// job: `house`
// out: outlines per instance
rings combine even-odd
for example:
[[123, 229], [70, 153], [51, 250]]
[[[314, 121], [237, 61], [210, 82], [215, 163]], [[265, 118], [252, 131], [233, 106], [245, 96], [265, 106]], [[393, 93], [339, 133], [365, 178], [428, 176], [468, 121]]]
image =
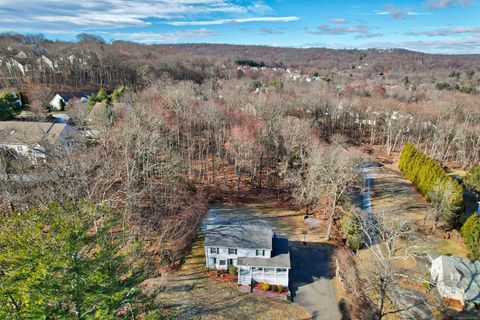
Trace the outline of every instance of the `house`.
[[0, 121], [0, 148], [4, 148], [14, 150], [19, 154], [26, 157], [32, 161], [32, 163], [36, 163], [41, 160], [45, 161], [47, 152], [47, 147], [52, 147], [70, 150], [74, 148], [80, 136], [77, 130], [73, 127], [65, 123], [37, 122], [13, 121]]
[[268, 283], [272, 285], [281, 285], [288, 288], [290, 263], [288, 239], [280, 237], [270, 229], [264, 226], [252, 225], [209, 225], [206, 230], [205, 245], [206, 267], [215, 269], [226, 270], [231, 266], [236, 266], [238, 271], [238, 283], [241, 285], [251, 285], [253, 281], [260, 283]]
[[90, 94], [91, 93], [83, 92], [59, 92], [55, 94], [55, 96], [50, 100], [49, 105], [55, 110], [62, 110], [64, 106], [66, 106], [69, 101], [73, 99], [76, 99], [83, 103], [86, 103]]
[[437, 286], [440, 295], [444, 301], [453, 301], [458, 303], [463, 308], [466, 302], [480, 304], [480, 261], [471, 262], [470, 260], [464, 258], [452, 256], [438, 256], [430, 254], [430, 258], [432, 261], [431, 270], [431, 276], [433, 281]]

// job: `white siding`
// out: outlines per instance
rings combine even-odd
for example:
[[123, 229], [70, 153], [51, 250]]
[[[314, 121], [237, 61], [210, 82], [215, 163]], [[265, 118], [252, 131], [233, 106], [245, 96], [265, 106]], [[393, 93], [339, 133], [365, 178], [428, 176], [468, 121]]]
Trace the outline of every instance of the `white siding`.
[[[232, 259], [232, 264], [236, 266], [238, 257], [256, 257], [256, 249], [230, 248], [230, 249], [237, 249], [237, 254], [229, 254], [228, 250], [229, 248], [223, 247], [218, 247], [220, 253], [212, 253], [210, 249], [213, 248], [218, 248], [216, 247], [205, 247], [205, 251], [206, 263], [207, 268], [223, 269], [227, 269], [229, 265], [228, 260]], [[265, 256], [260, 255], [259, 257], [270, 258], [271, 256], [271, 250], [267, 249], [259, 249], [265, 252]], [[220, 260], [225, 260], [227, 261], [226, 265], [220, 265]], [[213, 259], [217, 259], [214, 263]]]
[[56, 94], [54, 98], [50, 101], [50, 105], [53, 109], [58, 110], [60, 110], [61, 109], [60, 100], [63, 100], [65, 104], [66, 106], [67, 102], [65, 101], [64, 101], [59, 94]]
[[33, 147], [33, 148], [29, 145], [23, 144], [25, 145], [17, 144], [0, 144], [0, 148], [2, 148], [11, 149], [15, 151], [19, 154], [30, 159], [33, 163], [38, 163], [36, 162], [42, 159], [45, 159], [45, 149], [42, 147], [38, 145]]
[[[268, 283], [272, 285], [282, 285], [288, 287], [289, 278], [288, 275], [289, 270], [285, 268], [271, 268], [255, 267], [251, 267], [241, 266], [239, 270], [239, 275], [238, 280], [240, 284], [250, 285], [253, 280], [260, 283]], [[283, 269], [283, 272], [278, 271]]]

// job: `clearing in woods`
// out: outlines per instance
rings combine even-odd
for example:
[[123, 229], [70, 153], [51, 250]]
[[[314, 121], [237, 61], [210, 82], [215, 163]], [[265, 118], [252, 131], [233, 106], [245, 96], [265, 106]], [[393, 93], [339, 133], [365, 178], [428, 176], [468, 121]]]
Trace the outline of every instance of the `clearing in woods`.
[[[467, 250], [463, 242], [450, 239], [441, 238], [442, 232], [439, 232], [435, 235], [430, 233], [434, 222], [428, 215], [429, 205], [425, 199], [419, 194], [411, 182], [405, 178], [398, 168], [397, 163], [380, 167], [376, 167], [369, 173], [372, 180], [372, 196], [371, 201], [373, 212], [384, 212], [397, 216], [401, 214], [402, 218], [410, 220], [419, 230], [417, 234], [421, 240], [419, 244], [424, 246], [443, 255], [454, 255], [464, 257], [467, 255]], [[439, 227], [441, 229], [441, 222]]]
[[[201, 319], [310, 319], [311, 315], [306, 309], [298, 304], [247, 294], [243, 294], [238, 291], [236, 283], [228, 284], [208, 277], [205, 267], [204, 246], [204, 235], [200, 233], [193, 245], [192, 251], [186, 258], [182, 267], [171, 275], [171, 279], [165, 283], [165, 289], [157, 295], [156, 301], [167, 313], [177, 318]], [[251, 223], [260, 224], [272, 227], [278, 232], [287, 236], [292, 241], [303, 241], [304, 237], [309, 241], [324, 239], [323, 228], [310, 229], [303, 221], [303, 213], [277, 202], [272, 197], [264, 198], [248, 198], [239, 206], [232, 204], [219, 204], [212, 207], [206, 222]]]

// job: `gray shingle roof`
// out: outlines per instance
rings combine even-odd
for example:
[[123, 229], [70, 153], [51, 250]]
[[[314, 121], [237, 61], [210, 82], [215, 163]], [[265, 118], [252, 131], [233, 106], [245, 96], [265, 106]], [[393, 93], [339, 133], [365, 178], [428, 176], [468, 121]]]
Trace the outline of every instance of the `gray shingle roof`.
[[248, 225], [208, 225], [206, 231], [205, 242], [205, 246], [253, 249], [272, 249], [272, 241], [273, 233], [271, 229], [262, 226]]
[[279, 237], [273, 237], [273, 250], [271, 258], [253, 257], [244, 257], [238, 258], [238, 265], [241, 266], [269, 267], [276, 267], [291, 268], [290, 259], [288, 239]]
[[12, 121], [0, 121], [0, 144], [35, 144], [39, 143], [48, 138], [49, 132], [53, 129], [54, 124], [50, 122], [34, 122]]
[[62, 99], [63, 99], [68, 102], [70, 99], [75, 98], [88, 98], [91, 94], [91, 92], [58, 92], [56, 93], [62, 97]]
[[[458, 257], [450, 256], [440, 256], [439, 259], [442, 259], [444, 284], [451, 287], [456, 287], [464, 290], [466, 296], [466, 300], [471, 301], [476, 303], [480, 303], [480, 261], [471, 262], [470, 260]], [[456, 273], [456, 272], [460, 273], [461, 277], [459, 282], [453, 281], [451, 278], [451, 273]]]

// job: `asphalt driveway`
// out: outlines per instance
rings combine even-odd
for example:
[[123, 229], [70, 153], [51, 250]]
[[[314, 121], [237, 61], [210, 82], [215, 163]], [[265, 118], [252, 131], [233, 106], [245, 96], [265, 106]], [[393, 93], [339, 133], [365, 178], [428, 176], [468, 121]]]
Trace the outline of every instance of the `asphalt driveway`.
[[291, 243], [290, 256], [291, 254], [291, 261], [290, 288], [292, 292], [293, 302], [300, 304], [308, 310], [312, 315], [312, 319], [331, 320], [340, 320], [342, 317], [336, 300], [331, 276], [329, 270], [329, 260], [332, 247], [327, 244], [323, 244], [314, 246], [301, 243]]

